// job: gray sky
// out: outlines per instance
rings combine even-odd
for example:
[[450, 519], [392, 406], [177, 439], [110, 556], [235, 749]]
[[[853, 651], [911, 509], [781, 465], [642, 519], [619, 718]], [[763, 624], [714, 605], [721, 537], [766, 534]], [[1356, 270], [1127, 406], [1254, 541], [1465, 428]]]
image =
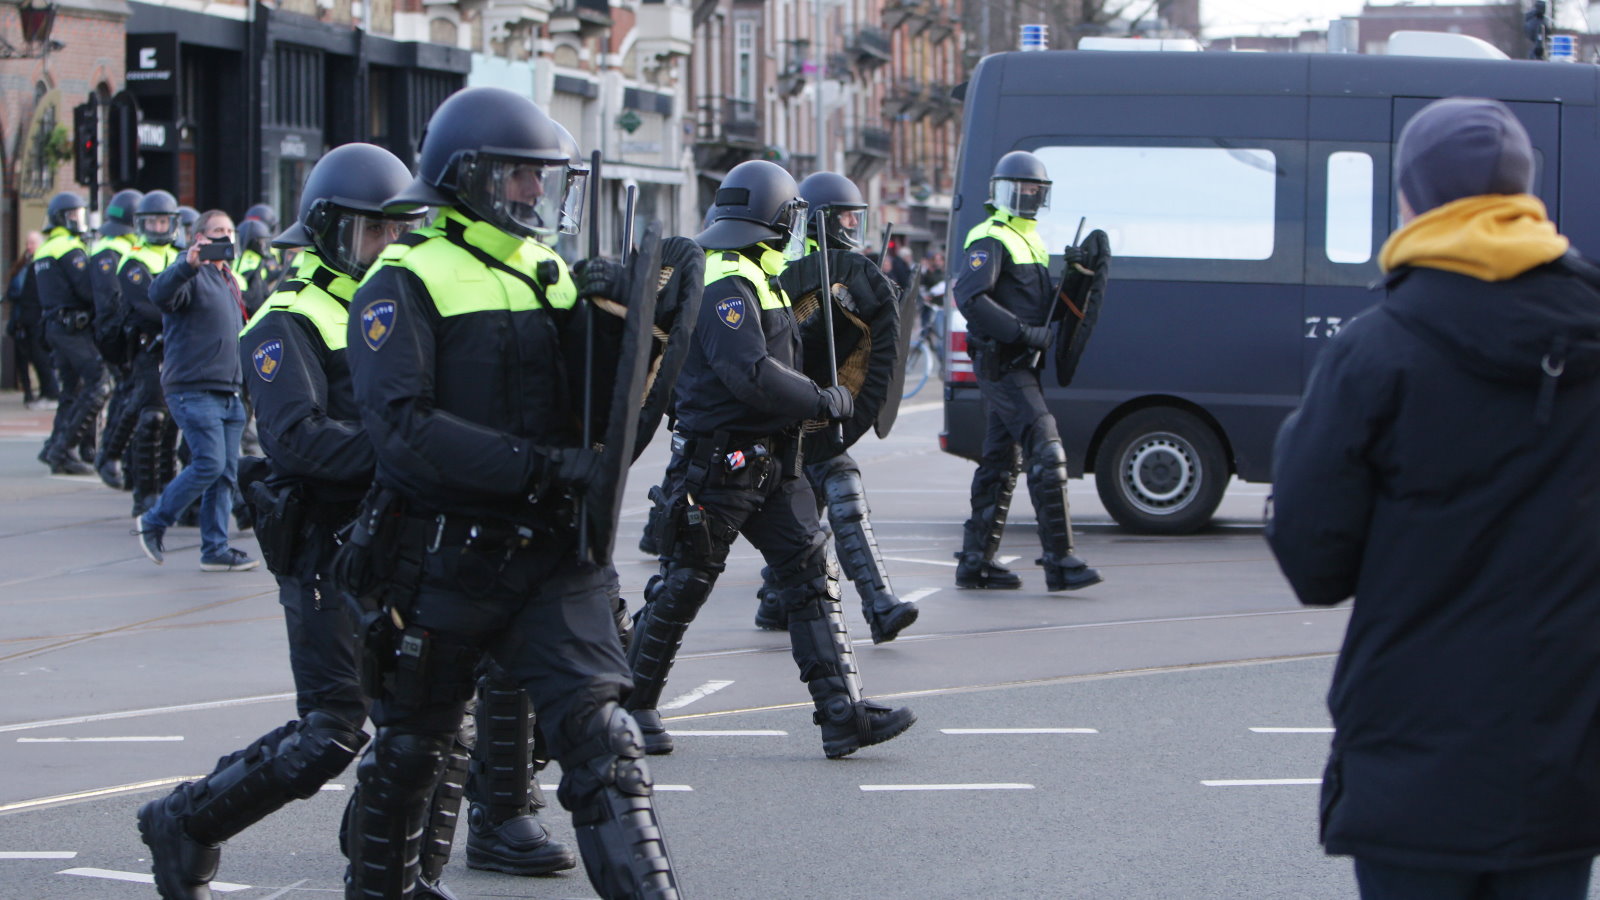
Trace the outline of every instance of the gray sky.
[[[1362, 0], [1201, 0], [1201, 17], [1207, 37], [1253, 34], [1294, 34], [1307, 29], [1323, 29], [1330, 19], [1359, 13], [1363, 5]], [[1561, 15], [1562, 25], [1583, 29], [1585, 0], [1559, 0], [1556, 6]], [[1473, 5], [1476, 0], [1454, 0], [1440, 5]], [[1430, 5], [1428, 0], [1418, 0], [1413, 5]], [[1395, 0], [1381, 0], [1387, 6]]]

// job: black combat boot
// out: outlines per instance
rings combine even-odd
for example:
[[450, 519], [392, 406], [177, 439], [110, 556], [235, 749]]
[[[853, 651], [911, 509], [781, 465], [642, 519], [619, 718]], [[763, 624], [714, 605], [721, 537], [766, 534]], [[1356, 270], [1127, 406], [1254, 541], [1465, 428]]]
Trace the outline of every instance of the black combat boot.
[[569, 848], [553, 839], [537, 813], [546, 804], [534, 778], [533, 756], [536, 724], [532, 706], [525, 692], [492, 662], [478, 682], [478, 696], [474, 714], [478, 729], [467, 793], [471, 801], [468, 814], [467, 863], [470, 868], [497, 871], [515, 875], [543, 875], [575, 867], [577, 858]]
[[138, 825], [142, 840], [150, 848], [152, 869], [158, 893], [163, 900], [211, 900], [213, 895], [208, 885], [216, 875], [220, 860], [220, 844], [199, 842], [187, 834], [184, 823], [189, 811], [189, 799], [184, 790], [185, 785], [170, 795], [146, 802], [138, 811]]
[[961, 552], [954, 555], [958, 561], [956, 580], [957, 588], [999, 590], [1015, 590], [1022, 588], [1022, 579], [1012, 571], [996, 562], [985, 558], [982, 553]]
[[1008, 470], [981, 463], [974, 476], [971, 491], [971, 515], [964, 524], [963, 549], [954, 555], [958, 562], [955, 582], [959, 588], [1000, 590], [1021, 589], [1022, 579], [995, 561], [1004, 531], [1020, 462], [1015, 460]]
[[754, 621], [757, 628], [770, 631], [787, 631], [787, 615], [778, 596], [778, 592], [771, 582], [771, 567], [763, 567], [761, 572], [762, 584], [757, 593], [758, 607]]
[[1098, 571], [1087, 566], [1084, 560], [1075, 555], [1067, 492], [1067, 459], [1059, 439], [1043, 442], [1030, 457], [1028, 486], [1038, 519], [1038, 531], [1044, 554], [1036, 562], [1045, 569], [1047, 591], [1079, 590], [1100, 583], [1103, 579]]
[[1044, 556], [1035, 561], [1043, 567], [1046, 579], [1047, 591], [1053, 592], [1083, 589], [1102, 582], [1103, 578], [1097, 570], [1090, 567], [1079, 557], [1070, 554], [1063, 557]]

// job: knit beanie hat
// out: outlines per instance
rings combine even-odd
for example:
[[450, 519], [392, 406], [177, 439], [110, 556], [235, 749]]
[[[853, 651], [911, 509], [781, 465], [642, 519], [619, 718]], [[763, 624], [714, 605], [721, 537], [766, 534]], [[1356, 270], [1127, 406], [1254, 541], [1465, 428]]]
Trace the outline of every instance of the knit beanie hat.
[[1495, 100], [1472, 98], [1447, 98], [1428, 104], [1405, 125], [1398, 142], [1396, 168], [1399, 188], [1414, 212], [1419, 214], [1464, 197], [1492, 194], [1517, 194], [1530, 192], [1534, 171], [1534, 153], [1526, 130], [1507, 107]]

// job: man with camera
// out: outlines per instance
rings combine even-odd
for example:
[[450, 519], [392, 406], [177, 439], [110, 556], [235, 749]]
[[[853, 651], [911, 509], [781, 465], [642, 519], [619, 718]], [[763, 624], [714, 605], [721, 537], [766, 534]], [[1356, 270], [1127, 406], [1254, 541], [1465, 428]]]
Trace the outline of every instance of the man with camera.
[[163, 533], [196, 498], [201, 500], [202, 571], [240, 571], [254, 568], [260, 563], [228, 544], [227, 518], [231, 509], [245, 415], [241, 399], [242, 371], [237, 351], [237, 336], [245, 321], [245, 307], [237, 280], [228, 263], [233, 257], [234, 223], [225, 212], [211, 209], [198, 217], [193, 238], [182, 256], [153, 280], [148, 296], [162, 312], [165, 353], [161, 381], [169, 409], [191, 452], [191, 463], [162, 491], [153, 508], [139, 518], [136, 531], [142, 551], [157, 565], [164, 561]]

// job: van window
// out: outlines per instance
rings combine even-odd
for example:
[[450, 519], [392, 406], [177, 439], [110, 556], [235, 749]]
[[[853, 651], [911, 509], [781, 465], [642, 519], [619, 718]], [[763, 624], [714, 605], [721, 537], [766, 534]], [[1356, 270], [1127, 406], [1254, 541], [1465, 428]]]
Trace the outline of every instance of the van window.
[[1274, 254], [1277, 182], [1281, 175], [1275, 154], [1268, 149], [1244, 147], [1048, 146], [1034, 150], [1053, 178], [1051, 207], [1040, 215], [1041, 239], [1052, 249], [1071, 243], [1081, 217], [1087, 229], [1101, 228], [1108, 234], [1114, 255], [1121, 257], [1228, 260], [1268, 260]]
[[1336, 151], [1328, 157], [1325, 252], [1330, 262], [1349, 264], [1365, 263], [1371, 258], [1373, 211], [1373, 159], [1368, 153], [1354, 151]]

